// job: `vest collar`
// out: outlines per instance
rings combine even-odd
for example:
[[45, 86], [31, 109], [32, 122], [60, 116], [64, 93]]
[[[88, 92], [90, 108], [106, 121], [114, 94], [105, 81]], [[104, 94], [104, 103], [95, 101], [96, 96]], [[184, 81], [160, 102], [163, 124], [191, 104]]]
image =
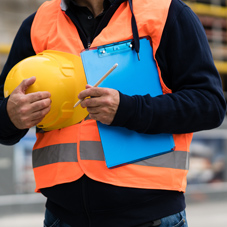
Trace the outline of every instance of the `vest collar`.
[[[130, 7], [132, 15], [132, 20], [131, 24], [133, 33], [134, 40], [134, 44], [135, 50], [136, 51], [138, 56], [138, 60], [140, 59], [139, 56], [139, 48], [140, 50], [139, 38], [137, 26], [135, 18], [133, 11], [132, 0], [128, 0]], [[60, 6], [63, 11], [66, 11], [68, 7], [66, 3], [66, 0], [61, 0]], [[126, 0], [124, 0], [119, 0], [119, 2], [122, 2]], [[115, 1], [113, 0], [109, 1], [111, 2], [111, 3]], [[117, 3], [117, 0], [116, 1]]]
[[[60, 6], [63, 11], [66, 11], [68, 7], [66, 1], [68, 0], [61, 0]], [[109, 0], [112, 5], [114, 2], [123, 2], [127, 0]]]

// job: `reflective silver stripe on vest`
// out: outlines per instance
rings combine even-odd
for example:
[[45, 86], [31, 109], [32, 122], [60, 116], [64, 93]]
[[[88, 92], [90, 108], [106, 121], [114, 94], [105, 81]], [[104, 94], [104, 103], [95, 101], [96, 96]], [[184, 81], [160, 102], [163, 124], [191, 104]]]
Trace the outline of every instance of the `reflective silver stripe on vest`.
[[174, 151], [165, 154], [150, 158], [134, 163], [135, 164], [139, 165], [148, 166], [162, 167], [179, 169], [188, 170], [189, 168], [189, 152], [181, 151]]
[[[163, 167], [187, 170], [189, 169], [189, 152], [181, 151], [174, 151], [165, 154], [139, 161], [132, 164], [147, 166]], [[102, 147], [101, 142], [93, 141], [81, 141], [80, 146], [80, 156], [82, 160], [92, 160], [105, 161], [104, 155]]]
[[103, 150], [101, 142], [97, 141], [81, 141], [80, 144], [80, 156], [81, 160], [90, 160], [105, 161]]
[[55, 163], [62, 162], [76, 162], [78, 161], [77, 156], [77, 144], [75, 143], [71, 143], [67, 144], [63, 144], [53, 145], [38, 149], [34, 150], [33, 151], [32, 155], [33, 163], [33, 168]]

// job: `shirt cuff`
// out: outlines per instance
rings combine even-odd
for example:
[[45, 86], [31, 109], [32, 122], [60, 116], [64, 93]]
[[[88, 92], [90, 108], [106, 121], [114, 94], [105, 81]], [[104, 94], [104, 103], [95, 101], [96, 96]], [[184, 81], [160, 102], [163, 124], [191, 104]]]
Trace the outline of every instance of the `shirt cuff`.
[[135, 116], [135, 104], [136, 100], [132, 97], [134, 96], [130, 96], [120, 93], [122, 92], [119, 92], [120, 98], [119, 106], [113, 121], [110, 125], [112, 126], [116, 126], [125, 127], [128, 123], [130, 124], [132, 123], [131, 119], [132, 121], [133, 116]]
[[0, 106], [1, 123], [0, 126], [0, 137], [1, 143], [9, 145], [13, 144], [17, 142], [27, 133], [28, 129], [24, 129], [22, 130], [17, 128], [11, 121], [7, 112], [7, 106], [8, 98], [3, 99]]

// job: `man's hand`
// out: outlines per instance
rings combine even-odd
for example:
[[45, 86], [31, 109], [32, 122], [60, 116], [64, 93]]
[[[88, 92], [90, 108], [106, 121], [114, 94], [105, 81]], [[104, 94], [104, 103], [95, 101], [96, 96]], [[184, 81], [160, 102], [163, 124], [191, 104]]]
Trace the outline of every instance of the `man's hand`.
[[119, 104], [119, 92], [116, 90], [107, 88], [93, 87], [89, 85], [86, 85], [86, 90], [83, 91], [79, 93], [78, 98], [81, 99], [86, 99], [81, 102], [81, 107], [86, 108], [89, 113], [89, 117], [92, 119], [99, 121], [104, 124], [108, 124], [107, 125], [111, 124], [114, 118], [118, 108]]
[[10, 119], [15, 126], [19, 129], [23, 129], [30, 128], [38, 124], [45, 116], [50, 110], [51, 101], [50, 97], [50, 93], [46, 91], [42, 92], [38, 92], [26, 94], [25, 93], [29, 86], [30, 86], [34, 83], [36, 79], [35, 77], [31, 77], [31, 78], [23, 80], [19, 86], [15, 88], [15, 89], [11, 94], [8, 100], [7, 107], [7, 111]]

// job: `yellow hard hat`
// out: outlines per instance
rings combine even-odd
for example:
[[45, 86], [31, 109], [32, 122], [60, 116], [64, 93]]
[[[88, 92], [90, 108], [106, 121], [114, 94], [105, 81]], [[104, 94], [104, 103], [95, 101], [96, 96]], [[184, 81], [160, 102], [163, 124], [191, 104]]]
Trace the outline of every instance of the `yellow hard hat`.
[[49, 91], [51, 94], [51, 110], [37, 126], [45, 131], [63, 128], [77, 123], [84, 119], [88, 114], [87, 110], [82, 108], [80, 105], [74, 108], [73, 107], [78, 100], [78, 95], [80, 91], [84, 90], [87, 83], [83, 67], [81, 58], [75, 55], [63, 52], [50, 50], [45, 50], [43, 52], [25, 59], [20, 62], [13, 67], [7, 76], [4, 86], [4, 95], [5, 97], [9, 96], [16, 87], [25, 79], [35, 76], [36, 80], [34, 84], [29, 87], [26, 91], [26, 93], [31, 93], [39, 91]]

